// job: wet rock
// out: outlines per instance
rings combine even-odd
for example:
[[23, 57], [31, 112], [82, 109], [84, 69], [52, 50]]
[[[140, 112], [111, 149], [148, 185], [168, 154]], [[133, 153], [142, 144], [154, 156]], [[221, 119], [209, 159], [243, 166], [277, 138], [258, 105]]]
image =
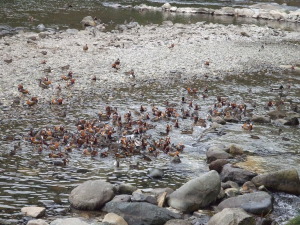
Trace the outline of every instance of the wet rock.
[[130, 202], [131, 200], [131, 195], [128, 195], [125, 194], [121, 195], [117, 195], [110, 201], [113, 202]]
[[79, 168], [79, 170], [78, 168], [76, 172], [79, 173], [86, 173], [90, 172], [90, 170], [83, 168]]
[[177, 164], [182, 162], [181, 161], [181, 160], [179, 156], [176, 156], [171, 159], [171, 163]]
[[229, 161], [226, 159], [218, 159], [214, 161], [209, 164], [209, 169], [211, 170], [215, 170], [219, 173], [221, 173], [222, 170], [224, 165], [226, 165]]
[[255, 12], [254, 10], [246, 8], [236, 8], [235, 11], [236, 16], [243, 17], [248, 17], [250, 18], [254, 16]]
[[160, 207], [164, 207], [166, 200], [166, 198], [168, 193], [166, 192], [164, 192], [158, 196], [157, 199], [157, 205]]
[[114, 213], [110, 213], [106, 214], [103, 220], [103, 222], [106, 222], [112, 225], [128, 225], [128, 223], [120, 216]]
[[234, 225], [256, 225], [254, 217], [245, 212], [243, 209], [239, 208], [225, 208], [220, 212], [216, 214], [209, 220], [208, 225]]
[[171, 7], [170, 10], [169, 8], [170, 12], [176, 12], [178, 8], [174, 6], [175, 7]]
[[41, 24], [39, 24], [36, 28], [40, 31], [42, 31], [46, 29], [45, 25]]
[[163, 170], [155, 168], [154, 168], [150, 170], [149, 173], [149, 177], [157, 179], [161, 179], [164, 175], [164, 174]]
[[225, 194], [229, 197], [234, 197], [240, 194], [239, 190], [235, 188], [228, 188], [225, 190]]
[[257, 218], [256, 219], [256, 225], [275, 225], [278, 223], [275, 223], [272, 219], [268, 218], [265, 218], [259, 217]]
[[230, 188], [234, 188], [239, 189], [239, 185], [235, 182], [232, 181], [228, 181], [224, 183], [221, 183], [221, 187], [225, 189]]
[[89, 224], [85, 222], [78, 218], [68, 218], [64, 219], [57, 219], [50, 223], [50, 225], [87, 225]]
[[270, 123], [271, 121], [271, 120], [270, 116], [263, 116], [257, 115], [253, 115], [251, 120], [254, 122], [259, 123]]
[[192, 223], [188, 221], [180, 219], [174, 219], [170, 220], [163, 225], [192, 225]]
[[219, 124], [224, 125], [226, 124], [226, 121], [222, 118], [219, 116], [215, 117], [212, 117], [211, 121], [212, 119], [212, 122], [215, 122]]
[[240, 155], [244, 154], [244, 150], [239, 146], [233, 144], [231, 145], [230, 145], [229, 149], [229, 153], [233, 155]]
[[286, 117], [286, 113], [282, 111], [276, 110], [274, 111], [272, 111], [268, 112], [268, 116], [269, 115], [271, 119], [276, 120], [274, 119], [282, 118]]
[[232, 155], [228, 154], [230, 153], [224, 152], [226, 151], [218, 146], [213, 146], [209, 148], [206, 153], [208, 163], [212, 163], [211, 162], [216, 160], [219, 159], [227, 159], [232, 158]]
[[97, 24], [95, 20], [90, 16], [87, 16], [83, 18], [81, 22], [82, 25], [86, 27], [89, 26], [96, 26]]
[[131, 199], [132, 202], [146, 202], [156, 205], [157, 203], [157, 201], [155, 197], [150, 195], [143, 194], [142, 192], [138, 190], [138, 191], [133, 192]]
[[231, 7], [222, 7], [221, 9], [217, 10], [214, 11], [214, 15], [219, 15], [234, 16], [235, 14], [235, 9]]
[[160, 7], [164, 10], [170, 10], [172, 6], [171, 7], [170, 3], [166, 3], [164, 4]]
[[93, 210], [101, 208], [105, 203], [109, 201], [115, 196], [114, 187], [113, 185], [104, 181], [100, 180], [95, 180], [93, 181], [87, 181], [81, 184], [77, 187], [73, 189], [69, 197], [69, 200], [72, 206], [77, 209], [88, 210]]
[[288, 169], [286, 170], [281, 170], [276, 172], [259, 175], [253, 178], [252, 181], [256, 186], [260, 186], [263, 185], [268, 189], [270, 189], [276, 191], [280, 191], [293, 194], [299, 195], [300, 193], [300, 182], [298, 173], [296, 169]]
[[235, 197], [229, 198], [223, 201], [219, 204], [217, 208], [220, 210], [222, 210], [226, 208], [241, 208], [245, 210], [246, 212], [258, 215], [265, 215], [269, 213], [273, 210], [273, 201], [272, 196], [267, 193], [268, 192], [258, 191], [260, 192], [256, 192], [242, 195]]
[[225, 198], [226, 195], [224, 190], [221, 186], [220, 194], [219, 192], [217, 199], [219, 200]]
[[119, 194], [130, 194], [130, 195], [135, 191], [137, 190], [137, 187], [133, 186], [129, 184], [123, 183], [124, 184], [117, 185], [116, 188], [116, 192]]
[[297, 117], [292, 117], [294, 118], [286, 118], [286, 123], [285, 121], [284, 125], [293, 126], [298, 126], [299, 125], [299, 121]]
[[43, 207], [23, 207], [21, 210], [22, 213], [26, 215], [24, 216], [28, 216], [36, 218], [44, 216], [45, 214], [46, 209]]
[[4, 62], [8, 64], [12, 63], [13, 60], [11, 59], [4, 59]]
[[168, 210], [149, 203], [141, 202], [108, 202], [102, 210], [106, 212], [112, 212], [123, 217], [128, 224], [129, 225], [143, 224], [144, 225], [162, 225], [166, 222], [172, 219], [176, 218], [176, 219], [180, 218], [180, 215], [173, 213]]
[[41, 219], [36, 219], [38, 220], [31, 220], [26, 224], [29, 225], [49, 225], [46, 221]]
[[241, 185], [250, 180], [257, 175], [257, 174], [241, 168], [235, 167], [229, 164], [226, 164], [223, 168], [221, 173], [220, 175], [223, 182], [229, 181], [233, 181]]
[[192, 212], [201, 208], [207, 206], [216, 200], [221, 188], [221, 184], [219, 174], [213, 170], [189, 181], [176, 190], [171, 194], [170, 194], [168, 198], [168, 202], [169, 206], [184, 212]]
[[167, 188], [169, 187], [165, 188], [157, 188], [153, 189], [146, 193], [148, 193], [154, 195], [157, 199], [158, 197], [158, 195], [159, 197], [162, 193], [167, 192], [168, 195], [174, 192], [175, 191], [171, 188]]

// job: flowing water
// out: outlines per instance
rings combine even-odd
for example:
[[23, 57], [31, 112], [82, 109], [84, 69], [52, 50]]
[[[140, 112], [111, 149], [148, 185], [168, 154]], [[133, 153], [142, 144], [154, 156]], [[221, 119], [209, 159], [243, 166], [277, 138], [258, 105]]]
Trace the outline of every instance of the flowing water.
[[[150, 113], [152, 104], [164, 111], [166, 100], [178, 110], [189, 108], [187, 103], [181, 103], [181, 99], [184, 95], [188, 103], [191, 100], [200, 106], [199, 114], [200, 118], [206, 118], [209, 110], [216, 101], [216, 96], [228, 97], [230, 101], [240, 104], [245, 103], [257, 113], [266, 113], [265, 104], [270, 100], [278, 100], [281, 94], [284, 104], [284, 109], [289, 110], [291, 104], [299, 104], [300, 91], [300, 74], [292, 71], [281, 73], [270, 73], [266, 71], [261, 73], [235, 76], [230, 76], [223, 80], [210, 78], [205, 80], [176, 79], [161, 82], [149, 81], [145, 85], [127, 86], [110, 86], [104, 88], [100, 81], [66, 90], [67, 103], [60, 106], [50, 106], [46, 103], [41, 103], [31, 108], [22, 105], [14, 105], [7, 107], [2, 107], [2, 113], [0, 135], [1, 150], [0, 163], [0, 207], [1, 211], [0, 217], [12, 222], [23, 220], [19, 209], [27, 205], [37, 205], [46, 207], [48, 216], [56, 216], [60, 217], [74, 212], [69, 210], [68, 195], [74, 187], [85, 180], [96, 179], [103, 179], [113, 183], [127, 182], [141, 188], [169, 187], [176, 188], [188, 180], [208, 170], [205, 154], [206, 149], [213, 144], [221, 143], [227, 145], [235, 143], [251, 153], [247, 159], [238, 165], [256, 172], [269, 172], [280, 169], [295, 168], [299, 171], [300, 154], [299, 127], [290, 127], [271, 124], [254, 124], [254, 130], [250, 132], [242, 129], [242, 123], [228, 123], [221, 128], [214, 130], [208, 129], [211, 122], [207, 121], [207, 128], [194, 126], [191, 118], [179, 119], [180, 129], [173, 128], [169, 135], [172, 143], [177, 144], [181, 143], [185, 145], [181, 164], [171, 164], [171, 157], [163, 153], [151, 158], [151, 162], [145, 161], [139, 155], [121, 159], [119, 169], [113, 165], [114, 159], [111, 155], [106, 158], [85, 156], [82, 153], [83, 149], [78, 149], [69, 154], [69, 163], [64, 167], [57, 167], [52, 164], [53, 159], [48, 157], [49, 150], [44, 149], [42, 153], [38, 153], [35, 146], [25, 140], [28, 135], [29, 128], [40, 129], [57, 125], [64, 126], [67, 131], [76, 132], [75, 122], [79, 119], [97, 119], [97, 112], [105, 110], [105, 106], [117, 107], [119, 112], [123, 115], [130, 110], [133, 114], [134, 119], [139, 118], [140, 105], [145, 105]], [[275, 209], [271, 216], [281, 223], [296, 214], [300, 204], [300, 198], [292, 195], [275, 193]], [[152, 122], [157, 125], [155, 129], [149, 131], [153, 139], [159, 139], [167, 124], [174, 124], [170, 121]], [[151, 179], [147, 176], [149, 168], [162, 168], [166, 175], [160, 180]], [[208, 97], [203, 99], [202, 95], [189, 95], [186, 90], [187, 86], [202, 90], [208, 86]], [[10, 153], [20, 141], [21, 147], [14, 155]], [[189, 129], [193, 127], [193, 134], [182, 134], [182, 130]], [[285, 87], [282, 93], [270, 88], [277, 89], [281, 84]], [[137, 169], [129, 169], [130, 164], [140, 163]], [[39, 97], [48, 95], [51, 90], [44, 90]], [[251, 135], [257, 136], [261, 139], [252, 139]], [[66, 112], [66, 117], [62, 117], [62, 112]], [[283, 131], [278, 133], [279, 128]]]

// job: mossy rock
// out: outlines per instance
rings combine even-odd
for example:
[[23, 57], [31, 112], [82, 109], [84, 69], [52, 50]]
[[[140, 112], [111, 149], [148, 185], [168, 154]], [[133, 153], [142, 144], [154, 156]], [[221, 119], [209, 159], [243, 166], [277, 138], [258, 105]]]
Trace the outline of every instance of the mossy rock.
[[298, 216], [290, 220], [287, 224], [288, 225], [299, 225], [300, 223], [300, 215], [298, 215]]

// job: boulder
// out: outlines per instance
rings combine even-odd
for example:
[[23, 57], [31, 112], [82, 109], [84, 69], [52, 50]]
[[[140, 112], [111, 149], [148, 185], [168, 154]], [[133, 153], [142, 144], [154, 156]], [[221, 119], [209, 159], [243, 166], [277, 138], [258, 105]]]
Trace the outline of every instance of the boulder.
[[78, 218], [69, 218], [65, 219], [57, 219], [51, 222], [50, 225], [87, 225], [89, 224], [85, 222]]
[[235, 167], [234, 167], [230, 164], [226, 164], [223, 168], [221, 174], [220, 174], [222, 182], [231, 181], [233, 181], [241, 185], [247, 181], [251, 180], [251, 179], [257, 175], [257, 174], [241, 168]]
[[218, 159], [214, 161], [209, 164], [209, 169], [211, 170], [215, 170], [219, 173], [221, 173], [222, 170], [224, 165], [226, 165], [229, 161], [226, 159]]
[[216, 117], [212, 117], [211, 120], [213, 122], [215, 122], [219, 124], [224, 125], [226, 124], [226, 122], [222, 117], [218, 116]]
[[115, 195], [115, 190], [113, 185], [104, 181], [100, 180], [95, 180], [91, 181], [87, 181], [81, 184], [74, 189], [72, 191], [69, 197], [69, 201], [74, 208], [84, 210], [93, 210], [100, 209], [104, 204], [112, 199]]
[[213, 170], [198, 177], [191, 180], [186, 183], [169, 195], [168, 202], [169, 206], [184, 212], [192, 212], [197, 210], [200, 208], [207, 206], [216, 200], [221, 188], [221, 184], [219, 174]]
[[144, 194], [140, 191], [136, 191], [132, 194], [131, 201], [134, 202], [146, 202], [156, 205], [157, 203], [157, 201], [155, 197], [150, 195]]
[[219, 159], [226, 159], [233, 158], [231, 157], [233, 156], [228, 153], [223, 150], [225, 149], [223, 149], [218, 146], [213, 146], [209, 148], [206, 153], [208, 163], [212, 163], [211, 162], [216, 160]]
[[128, 224], [129, 225], [162, 225], [168, 221], [175, 218], [177, 219], [180, 218], [180, 215], [173, 213], [168, 210], [149, 203], [143, 202], [108, 202], [102, 210], [106, 212], [112, 212], [117, 214], [123, 217]]
[[173, 7], [169, 4], [171, 3], [166, 3], [164, 4], [160, 7], [164, 10], [169, 10]]
[[255, 221], [254, 217], [246, 213], [243, 209], [239, 208], [225, 208], [220, 212], [216, 214], [209, 220], [208, 225], [254, 225], [256, 224]]
[[253, 17], [253, 16], [255, 13], [252, 9], [244, 8], [236, 8], [235, 10], [235, 14], [240, 17]]
[[293, 126], [298, 126], [299, 125], [299, 121], [297, 117], [294, 117], [290, 118], [286, 118], [286, 123], [285, 121], [284, 125]]
[[300, 182], [298, 173], [296, 169], [288, 169], [286, 170], [282, 170], [270, 173], [259, 175], [253, 178], [252, 181], [256, 186], [260, 186], [263, 185], [267, 188], [271, 190], [278, 191], [286, 192], [287, 193], [299, 195], [300, 193]]
[[28, 216], [36, 218], [44, 216], [45, 214], [46, 209], [43, 207], [23, 207], [21, 210], [22, 213], [26, 216]]
[[153, 178], [160, 179], [164, 176], [164, 171], [160, 169], [154, 168], [150, 170], [149, 173], [149, 177]]
[[131, 200], [131, 195], [117, 195], [110, 201], [117, 202], [130, 202]]
[[81, 22], [82, 25], [86, 27], [87, 26], [96, 26], [97, 24], [95, 20], [90, 16], [87, 16], [83, 18]]
[[222, 15], [231, 16], [235, 15], [235, 9], [231, 7], [222, 7], [221, 9], [217, 10], [214, 11], [214, 15]]
[[170, 220], [166, 223], [163, 225], [192, 225], [192, 223], [188, 221], [180, 219], [174, 219]]
[[248, 181], [244, 183], [241, 189], [242, 192], [252, 192], [257, 191], [257, 189], [254, 183], [250, 181]]
[[245, 210], [246, 212], [258, 215], [265, 215], [269, 213], [273, 210], [273, 200], [272, 196], [267, 193], [268, 192], [259, 191], [257, 192], [251, 193], [229, 198], [223, 201], [219, 204], [217, 208], [220, 210], [222, 210], [226, 208], [241, 208]]
[[230, 145], [229, 149], [229, 153], [233, 155], [240, 155], [244, 154], [244, 150], [240, 147], [233, 144], [231, 145]]
[[133, 186], [132, 185], [123, 183], [124, 184], [117, 185], [116, 188], [116, 192], [119, 194], [127, 194], [131, 195], [133, 192], [137, 190], [137, 187]]
[[103, 222], [106, 222], [112, 225], [128, 225], [128, 223], [120, 216], [114, 213], [110, 213], [106, 214], [103, 220]]
[[49, 225], [46, 221], [41, 219], [36, 219], [38, 220], [32, 220], [28, 221], [27, 225]]
[[270, 116], [263, 116], [257, 115], [253, 115], [251, 120], [253, 121], [251, 122], [262, 123], [270, 123], [271, 121], [271, 120]]
[[240, 194], [239, 190], [235, 188], [228, 188], [225, 190], [225, 194], [229, 197], [234, 197]]
[[276, 111], [272, 111], [268, 112], [268, 114], [270, 117], [270, 118], [274, 120], [275, 119], [282, 118], [286, 117], [286, 113], [282, 111], [278, 110], [274, 110]]
[[228, 181], [224, 183], [222, 181], [221, 186], [223, 189], [231, 188], [234, 188], [239, 189], [239, 185], [235, 182], [231, 181]]

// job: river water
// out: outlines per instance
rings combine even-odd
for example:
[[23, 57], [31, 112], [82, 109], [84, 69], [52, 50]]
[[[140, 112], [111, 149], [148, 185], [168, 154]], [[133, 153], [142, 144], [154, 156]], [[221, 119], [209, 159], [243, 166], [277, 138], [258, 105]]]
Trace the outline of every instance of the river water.
[[[19, 105], [1, 107], [0, 136], [0, 218], [4, 219], [0, 223], [19, 224], [26, 221], [20, 213], [20, 208], [27, 205], [46, 206], [48, 216], [52, 218], [79, 214], [69, 209], [68, 194], [76, 185], [90, 179], [103, 179], [113, 183], [127, 182], [141, 188], [168, 187], [176, 188], [188, 180], [208, 170], [205, 153], [206, 149], [213, 144], [237, 144], [252, 153], [240, 166], [259, 173], [274, 171], [281, 169], [296, 168], [300, 173], [300, 153], [299, 127], [289, 127], [272, 124], [255, 124], [252, 132], [242, 131], [240, 123], [230, 123], [214, 131], [209, 131], [201, 127], [193, 127], [191, 118], [179, 121], [185, 129], [193, 128], [193, 134], [182, 134], [181, 129], [173, 129], [169, 134], [172, 143], [186, 145], [182, 155], [182, 163], [177, 165], [170, 163], [170, 157], [165, 154], [161, 154], [150, 162], [144, 160], [139, 156], [121, 159], [119, 168], [115, 168], [113, 157], [104, 158], [84, 156], [81, 149], [71, 153], [67, 167], [57, 167], [52, 164], [53, 159], [48, 158], [48, 152], [37, 153], [35, 146], [26, 141], [30, 128], [42, 129], [56, 125], [64, 126], [69, 132], [75, 132], [76, 128], [75, 124], [78, 119], [97, 119], [97, 113], [104, 110], [107, 105], [118, 108], [122, 114], [129, 111], [139, 111], [140, 105], [144, 105], [150, 111], [152, 105], [165, 109], [165, 102], [174, 103], [177, 110], [189, 106], [180, 104], [182, 96], [200, 106], [199, 115], [205, 119], [209, 110], [216, 100], [216, 96], [223, 96], [238, 103], [245, 103], [257, 113], [265, 113], [265, 104], [270, 100], [277, 100], [283, 94], [284, 108], [289, 109], [291, 104], [300, 104], [300, 73], [295, 71], [271, 73], [264, 71], [257, 74], [227, 76], [223, 81], [213, 79], [203, 80], [173, 80], [130, 87], [124, 86], [108, 89], [100, 83], [92, 83], [80, 90], [75, 87], [69, 94], [68, 103], [56, 108], [45, 104], [39, 104], [35, 107], [29, 108]], [[296, 24], [285, 24], [268, 21], [263, 21], [218, 17], [213, 18], [205, 15], [177, 15], [152, 12], [141, 13], [130, 9], [114, 9], [109, 6], [118, 2], [114, 1], [78, 0], [71, 1], [5, 0], [0, 2], [0, 24], [31, 29], [42, 23], [49, 29], [81, 28], [79, 22], [86, 15], [96, 16], [105, 23], [110, 23], [112, 27], [125, 21], [135, 20], [142, 24], [153, 23], [160, 23], [164, 20], [171, 20], [175, 22], [190, 23], [203, 20], [211, 22], [227, 24], [256, 23], [262, 25], [282, 26], [288, 29], [298, 29]], [[300, 198], [292, 195], [275, 193], [275, 210], [270, 216], [282, 224], [299, 212]], [[212, 1], [167, 1], [175, 5], [218, 8], [225, 6], [243, 7], [260, 2], [275, 2], [281, 4], [285, 3], [290, 7], [300, 7], [299, 1], [242, 1]], [[208, 98], [203, 99], [201, 95], [189, 96], [184, 89], [188, 87], [202, 89], [208, 85]], [[165, 175], [162, 180], [154, 180], [147, 177], [148, 169], [158, 167], [164, 169]], [[159, 139], [169, 121], [160, 121], [150, 133], [155, 139]], [[155, 6], [161, 6], [165, 1], [132, 1], [128, 0], [121, 3], [135, 5], [143, 3]], [[277, 88], [282, 84], [285, 88], [283, 93], [269, 90], [273, 87]], [[15, 155], [10, 153], [19, 142], [21, 147]], [[130, 165], [139, 162], [138, 169], [129, 169]], [[65, 4], [71, 2], [72, 7], [66, 9]], [[32, 22], [27, 19], [30, 15], [36, 19]], [[252, 139], [251, 135], [258, 136], [260, 139]], [[285, 89], [290, 83], [291, 89]], [[60, 116], [66, 112], [66, 117]]]

